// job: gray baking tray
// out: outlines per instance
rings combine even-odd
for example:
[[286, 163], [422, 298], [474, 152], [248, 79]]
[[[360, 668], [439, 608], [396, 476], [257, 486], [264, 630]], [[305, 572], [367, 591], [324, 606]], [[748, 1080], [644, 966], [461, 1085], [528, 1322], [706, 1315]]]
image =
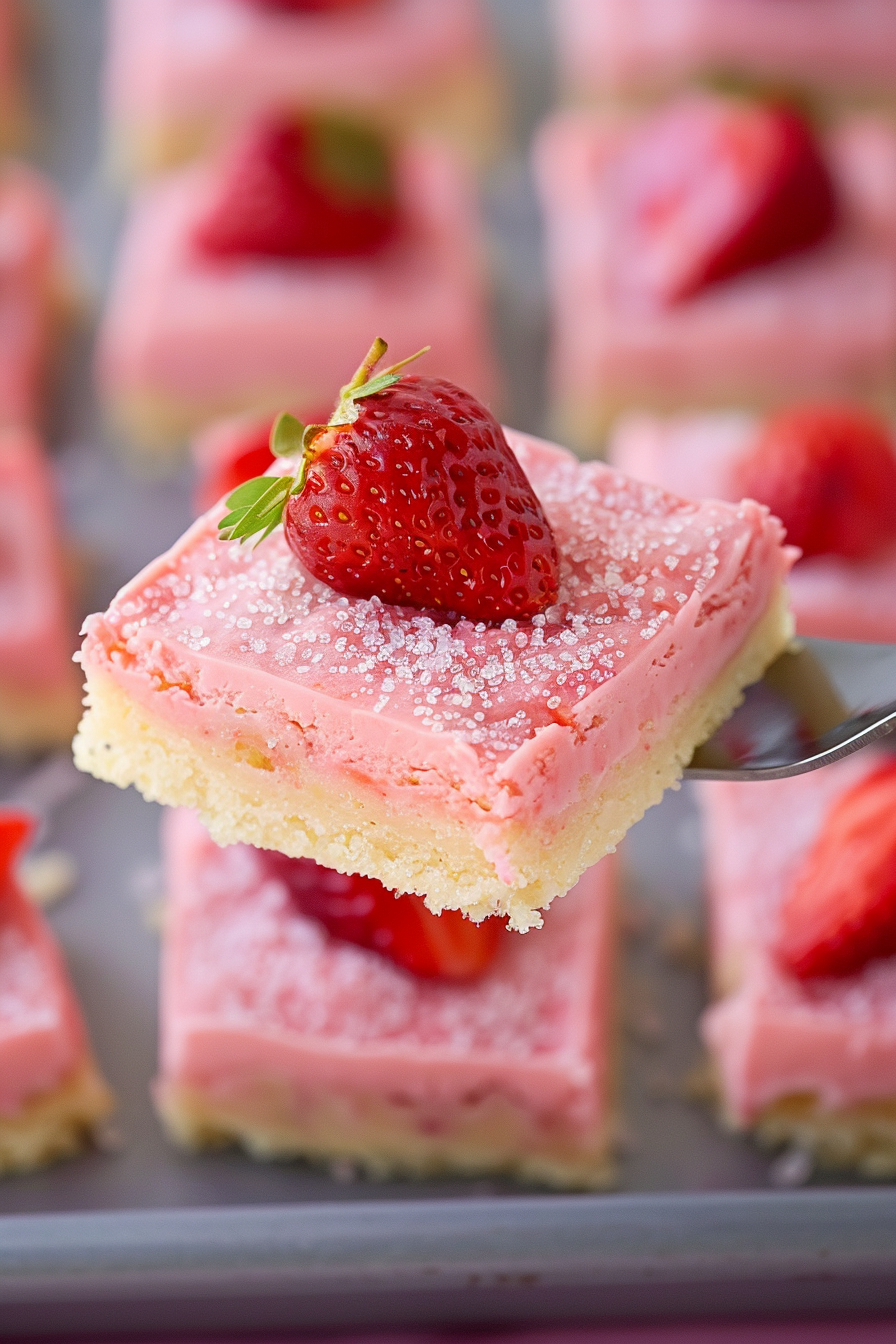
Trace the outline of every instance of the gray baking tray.
[[[699, 958], [700, 875], [698, 822], [687, 790], [671, 796], [634, 831], [626, 847], [625, 955], [619, 995], [622, 1139], [617, 1194], [561, 1197], [497, 1181], [369, 1182], [343, 1166], [330, 1172], [299, 1163], [264, 1167], [232, 1152], [187, 1157], [167, 1146], [150, 1106], [149, 1086], [155, 1066], [159, 810], [135, 795], [78, 776], [64, 756], [0, 767], [0, 797], [28, 798], [48, 815], [42, 843], [69, 852], [80, 870], [76, 890], [49, 913], [72, 968], [100, 1060], [119, 1097], [119, 1113], [103, 1152], [0, 1185], [0, 1335], [496, 1322], [699, 1314], [849, 1313], [896, 1310], [896, 1190], [815, 1184], [799, 1152], [773, 1157], [719, 1131], [701, 1099], [697, 1019], [705, 994]], [[89, 388], [89, 333], [83, 334], [65, 372], [51, 430], [71, 529], [88, 562], [90, 607], [103, 604], [119, 584], [178, 535], [189, 519], [187, 473], [166, 482], [139, 482], [129, 475], [101, 433]], [[100, 293], [121, 208], [99, 174], [97, 88], [102, 30], [100, 0], [49, 0], [33, 6], [41, 157], [65, 189], [88, 283]], [[513, 419], [525, 428], [540, 429], [543, 298], [539, 288], [537, 219], [520, 157], [511, 155], [488, 184], [501, 338], [508, 359]], [[521, 144], [551, 94], [545, 15], [531, 0], [503, 0], [492, 5], [519, 96]]]

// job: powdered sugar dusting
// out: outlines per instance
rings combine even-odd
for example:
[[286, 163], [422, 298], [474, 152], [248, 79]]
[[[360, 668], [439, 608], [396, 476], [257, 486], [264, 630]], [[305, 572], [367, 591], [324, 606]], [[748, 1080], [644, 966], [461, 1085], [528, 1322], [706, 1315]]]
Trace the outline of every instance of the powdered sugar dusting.
[[278, 532], [256, 549], [218, 543], [215, 516], [145, 584], [133, 586], [116, 600], [106, 620], [119, 627], [121, 642], [135, 656], [157, 639], [190, 655], [276, 673], [286, 680], [350, 703], [353, 708], [412, 720], [431, 733], [448, 733], [480, 749], [484, 759], [502, 759], [547, 724], [567, 721], [583, 698], [613, 677], [651, 641], [659, 638], [680, 607], [711, 584], [722, 554], [755, 526], [736, 507], [712, 502], [693, 504], [625, 478], [598, 463], [580, 464], [569, 455], [516, 437], [513, 443], [553, 525], [561, 556], [561, 587], [558, 605], [528, 623], [509, 620], [498, 626], [441, 620], [411, 609], [340, 596], [306, 575]]

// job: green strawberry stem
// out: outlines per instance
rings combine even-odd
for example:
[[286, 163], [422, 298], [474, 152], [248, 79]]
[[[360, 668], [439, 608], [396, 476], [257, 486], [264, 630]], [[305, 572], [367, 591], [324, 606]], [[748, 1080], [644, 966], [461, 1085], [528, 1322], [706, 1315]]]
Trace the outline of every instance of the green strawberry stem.
[[341, 388], [338, 403], [328, 423], [305, 425], [288, 412], [281, 413], [273, 424], [270, 440], [271, 452], [278, 457], [302, 456], [294, 475], [256, 477], [242, 484], [226, 498], [227, 513], [219, 522], [219, 540], [242, 542], [257, 535], [257, 546], [280, 524], [289, 498], [304, 489], [309, 451], [315, 439], [328, 428], [352, 424], [359, 414], [358, 401], [383, 390], [399, 381], [399, 371], [430, 350], [429, 345], [390, 367], [376, 377], [371, 376], [388, 348], [386, 341], [377, 337], [349, 383]]

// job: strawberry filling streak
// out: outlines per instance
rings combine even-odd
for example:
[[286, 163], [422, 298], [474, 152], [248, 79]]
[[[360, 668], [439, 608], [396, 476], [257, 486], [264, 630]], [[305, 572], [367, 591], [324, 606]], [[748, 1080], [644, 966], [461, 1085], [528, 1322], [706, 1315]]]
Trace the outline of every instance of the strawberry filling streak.
[[647, 306], [666, 306], [691, 297], [710, 285], [817, 245], [833, 230], [837, 216], [834, 186], [808, 125], [798, 112], [784, 104], [694, 93], [675, 102], [640, 126], [628, 143], [611, 173], [612, 254], [615, 283], [626, 297]]
[[36, 828], [35, 818], [28, 812], [15, 808], [0, 808], [0, 898], [8, 890], [12, 882], [15, 863], [20, 853], [31, 839]]

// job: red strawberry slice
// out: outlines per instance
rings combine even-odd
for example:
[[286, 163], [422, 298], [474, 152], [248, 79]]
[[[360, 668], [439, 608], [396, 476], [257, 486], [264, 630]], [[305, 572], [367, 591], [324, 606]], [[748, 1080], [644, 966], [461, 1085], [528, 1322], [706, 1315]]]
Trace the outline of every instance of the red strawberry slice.
[[734, 484], [737, 492], [766, 504], [786, 526], [788, 540], [802, 549], [804, 556], [834, 554], [855, 560], [865, 559], [896, 541], [896, 453], [890, 428], [859, 407], [818, 405], [792, 409], [771, 419], [750, 451], [736, 465]]
[[669, 304], [689, 297], [716, 282], [813, 246], [831, 232], [837, 217], [833, 184], [806, 122], [789, 106], [707, 95], [688, 95], [659, 112], [637, 131], [618, 162], [612, 184], [616, 273], [620, 290], [650, 304]]
[[0, 809], [0, 896], [8, 886], [12, 878], [15, 861], [33, 835], [36, 828], [36, 820], [30, 813], [21, 809], [5, 807]]
[[434, 915], [419, 896], [395, 894], [374, 878], [344, 875], [308, 859], [293, 859], [272, 851], [263, 851], [268, 872], [285, 883], [296, 906], [305, 915], [320, 922], [333, 937], [379, 952], [418, 977], [465, 981], [479, 976], [493, 960], [504, 932], [504, 925], [494, 917], [476, 925], [456, 910]]
[[496, 622], [509, 618], [529, 619], [557, 601], [560, 562], [550, 525], [497, 420], [472, 396], [444, 379], [399, 375], [400, 364], [375, 378], [372, 374], [387, 346], [378, 340], [343, 395], [329, 425], [303, 427], [289, 415], [281, 416], [271, 437], [276, 451], [301, 458], [297, 476], [264, 477], [247, 483], [227, 499], [229, 511], [219, 524], [223, 540], [267, 535], [283, 520], [287, 542], [309, 572], [339, 592]]
[[840, 797], [826, 816], [819, 838], [805, 861], [781, 909], [778, 952], [789, 972], [802, 979], [824, 976], [843, 977], [858, 972], [871, 961], [896, 954], [896, 761], [887, 763]]
[[398, 211], [389, 156], [382, 141], [365, 129], [332, 117], [309, 117], [303, 120], [275, 119], [252, 126], [236, 144], [225, 167], [220, 189], [194, 234], [196, 245], [205, 256], [217, 259], [256, 257], [289, 258], [342, 258], [371, 255], [385, 246], [398, 231]]

